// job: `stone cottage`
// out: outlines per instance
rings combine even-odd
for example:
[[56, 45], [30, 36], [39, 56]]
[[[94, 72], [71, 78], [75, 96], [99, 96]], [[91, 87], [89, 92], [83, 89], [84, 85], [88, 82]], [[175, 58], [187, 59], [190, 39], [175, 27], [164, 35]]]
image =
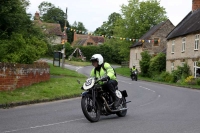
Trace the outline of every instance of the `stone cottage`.
[[198, 67], [198, 61], [200, 61], [200, 46], [199, 42], [200, 36], [200, 0], [193, 0], [192, 3], [192, 11], [190, 11], [176, 27], [171, 31], [167, 37], [167, 55], [166, 70], [170, 72], [183, 64], [187, 62], [193, 75], [196, 77], [200, 76], [200, 67]]
[[169, 19], [165, 21], [160, 23], [160, 24], [154, 26], [142, 36], [139, 40], [140, 41], [135, 42], [130, 48], [130, 56], [129, 65], [130, 69], [133, 65], [136, 65], [136, 67], [140, 72], [140, 67], [139, 62], [141, 59], [141, 52], [146, 51], [147, 51], [152, 55], [156, 55], [157, 53], [164, 52], [164, 53], [166, 52], [167, 42], [166, 36], [173, 30], [175, 26], [173, 25]]
[[33, 23], [37, 26], [39, 26], [46, 34], [49, 40], [52, 45], [61, 44], [63, 39], [66, 43], [67, 41], [67, 35], [66, 33], [61, 31], [61, 27], [59, 23], [49, 23], [43, 22], [40, 20], [40, 16], [38, 12], [35, 13], [35, 14]]

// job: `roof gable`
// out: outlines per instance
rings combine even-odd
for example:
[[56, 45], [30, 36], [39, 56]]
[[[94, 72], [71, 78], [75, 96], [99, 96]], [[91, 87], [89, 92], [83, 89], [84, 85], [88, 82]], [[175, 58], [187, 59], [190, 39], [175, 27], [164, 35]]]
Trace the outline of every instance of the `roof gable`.
[[100, 36], [91, 36], [92, 40], [93, 39], [95, 43], [104, 43], [104, 37]]
[[198, 31], [200, 31], [200, 9], [197, 10], [189, 12], [183, 20], [168, 34], [167, 39], [169, 39], [177, 37], [182, 36]]
[[93, 36], [89, 35], [85, 34], [87, 35], [83, 34], [85, 35], [81, 34], [78, 34], [74, 33], [75, 39], [74, 38], [74, 43], [79, 44], [77, 45], [82, 45], [89, 39], [90, 39], [96, 44], [100, 43], [104, 43], [105, 40], [104, 37], [100, 36]]
[[[151, 36], [152, 35], [159, 29], [168, 21], [170, 20], [167, 20], [167, 21], [159, 23], [159, 24], [154, 26], [141, 37], [140, 39], [144, 40], [148, 40]], [[135, 42], [131, 47], [131, 48], [135, 47], [143, 45], [142, 44], [142, 42]]]

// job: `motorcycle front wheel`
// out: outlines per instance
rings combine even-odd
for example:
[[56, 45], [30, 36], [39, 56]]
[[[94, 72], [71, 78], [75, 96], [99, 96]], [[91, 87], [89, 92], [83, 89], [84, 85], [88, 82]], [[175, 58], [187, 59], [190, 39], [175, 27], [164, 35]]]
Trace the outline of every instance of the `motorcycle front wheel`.
[[88, 120], [91, 122], [97, 122], [100, 118], [100, 108], [97, 102], [96, 101], [95, 105], [93, 105], [92, 96], [90, 94], [86, 94], [88, 95], [82, 97], [81, 101], [81, 105], [82, 109], [84, 115], [87, 119]]

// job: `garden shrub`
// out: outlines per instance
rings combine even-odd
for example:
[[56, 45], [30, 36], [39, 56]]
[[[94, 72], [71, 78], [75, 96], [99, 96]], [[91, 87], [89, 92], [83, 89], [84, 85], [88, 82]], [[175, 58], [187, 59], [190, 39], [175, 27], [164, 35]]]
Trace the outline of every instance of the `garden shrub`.
[[200, 78], [197, 78], [196, 80], [196, 84], [199, 85], [200, 85]]
[[177, 69], [172, 71], [172, 78], [173, 76], [172, 80], [174, 83], [181, 79], [182, 77], [184, 79], [189, 76], [191, 72], [190, 73], [190, 68], [186, 62], [183, 66], [178, 66]]
[[189, 76], [185, 79], [185, 83], [189, 84], [190, 86], [191, 84], [194, 85], [195, 83], [194, 76]]
[[149, 72], [148, 70], [150, 77], [151, 75], [152, 77], [153, 73], [157, 72], [155, 73], [161, 73], [161, 72], [166, 70], [166, 55], [162, 53], [160, 53], [155, 56], [156, 57], [151, 58], [149, 66]]

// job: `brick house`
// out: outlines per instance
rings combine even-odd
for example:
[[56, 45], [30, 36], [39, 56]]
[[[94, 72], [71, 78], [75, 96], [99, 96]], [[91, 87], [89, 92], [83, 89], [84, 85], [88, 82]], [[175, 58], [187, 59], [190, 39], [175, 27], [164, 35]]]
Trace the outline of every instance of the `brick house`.
[[52, 45], [61, 44], [61, 41], [64, 40], [65, 40], [66, 43], [67, 40], [67, 36], [63, 31], [62, 33], [60, 24], [56, 23], [50, 23], [42, 22], [40, 19], [39, 13], [37, 11], [35, 14], [33, 23], [37, 26], [39, 26], [47, 35], [49, 40]]
[[94, 46], [103, 44], [105, 41], [104, 37], [100, 36], [85, 35], [81, 34], [76, 34], [76, 32], [74, 32], [74, 40], [72, 44], [72, 46], [78, 45], [83, 46], [94, 45]]
[[192, 7], [192, 11], [190, 11], [180, 23], [171, 31], [167, 37], [167, 55], [166, 59], [167, 59], [166, 65], [166, 69], [169, 73], [170, 72], [175, 69], [176, 69], [177, 66], [181, 66], [182, 64], [187, 62], [187, 63], [190, 67], [190, 69], [192, 73], [196, 78], [196, 76], [200, 76], [200, 68], [197, 67], [197, 62], [200, 61], [200, 48], [199, 44], [200, 34], [200, 0], [193, 0]]
[[140, 67], [139, 62], [141, 59], [141, 52], [146, 51], [148, 51], [151, 55], [155, 55], [158, 53], [162, 52], [166, 53], [167, 42], [166, 37], [175, 26], [173, 25], [169, 19], [164, 22], [162, 22], [159, 24], [154, 26], [139, 39], [140, 41], [135, 42], [130, 48], [130, 53], [129, 68], [130, 68], [134, 65], [136, 65], [136, 67], [140, 72]]

